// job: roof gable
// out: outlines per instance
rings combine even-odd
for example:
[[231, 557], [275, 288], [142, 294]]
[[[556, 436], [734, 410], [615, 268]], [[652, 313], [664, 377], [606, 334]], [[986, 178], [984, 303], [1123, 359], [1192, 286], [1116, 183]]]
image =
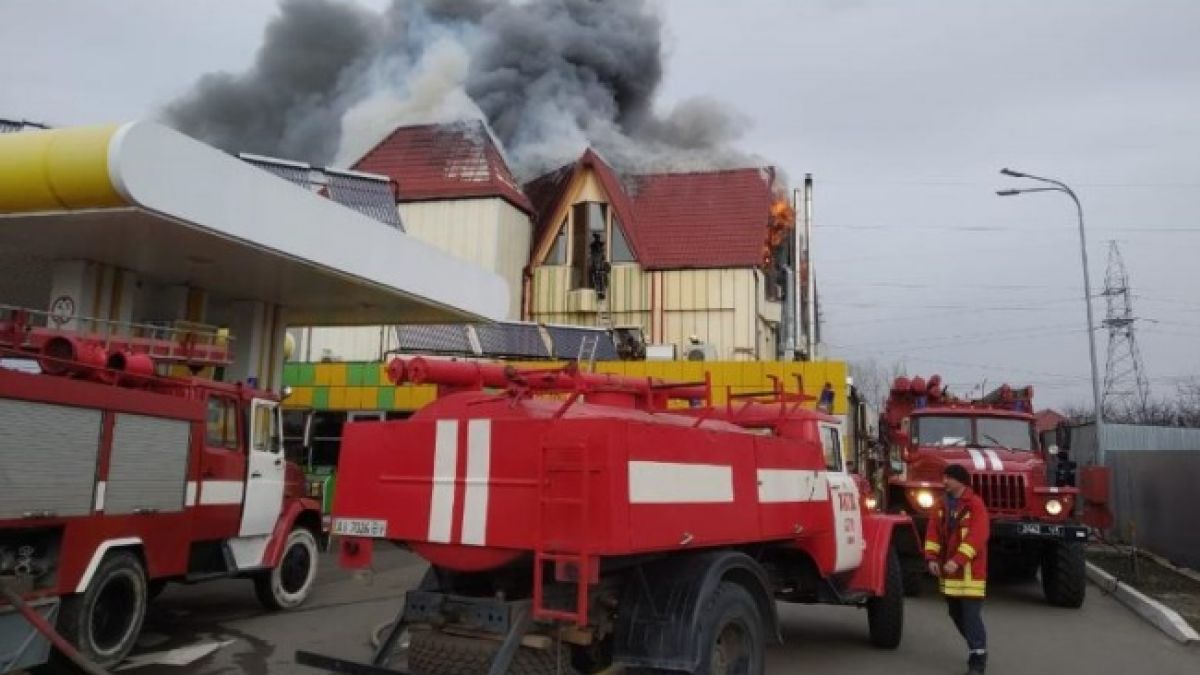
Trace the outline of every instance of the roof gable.
[[399, 202], [480, 197], [500, 197], [527, 212], [534, 211], [529, 200], [521, 190], [493, 138], [481, 121], [398, 127], [369, 151], [354, 165], [354, 169], [388, 176], [397, 182]]
[[623, 179], [596, 153], [589, 148], [578, 161], [546, 174], [525, 186], [535, 208], [534, 253], [542, 249], [560, 221], [565, 201], [575, 196], [571, 189], [581, 172], [590, 169], [608, 195], [613, 213], [621, 222], [636, 259], [646, 269], [667, 269], [757, 267], [762, 263], [772, 200], [773, 170], [750, 168], [706, 172], [643, 174]]

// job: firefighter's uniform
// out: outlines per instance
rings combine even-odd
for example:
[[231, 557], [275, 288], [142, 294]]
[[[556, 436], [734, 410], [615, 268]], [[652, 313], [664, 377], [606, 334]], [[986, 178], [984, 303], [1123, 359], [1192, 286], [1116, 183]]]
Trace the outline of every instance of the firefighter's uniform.
[[943, 566], [952, 560], [960, 568], [952, 575], [943, 574], [940, 578], [941, 592], [948, 597], [983, 598], [986, 593], [987, 561], [987, 544], [989, 537], [989, 522], [983, 500], [968, 487], [959, 499], [954, 513], [949, 513], [944, 502], [928, 522], [925, 543], [925, 556], [927, 560], [937, 562]]
[[[968, 644], [971, 672], [982, 672], [986, 665], [986, 632], [982, 618], [982, 603], [986, 593], [987, 559], [987, 546], [989, 538], [989, 520], [985, 505], [980, 497], [968, 487], [957, 500], [946, 499], [928, 523], [924, 549], [926, 560], [937, 563], [942, 572], [939, 576], [941, 592], [947, 597], [949, 612], [958, 630]], [[957, 568], [953, 574], [947, 574], [944, 568], [948, 562], [954, 562]], [[953, 509], [948, 506], [952, 500], [954, 504]]]

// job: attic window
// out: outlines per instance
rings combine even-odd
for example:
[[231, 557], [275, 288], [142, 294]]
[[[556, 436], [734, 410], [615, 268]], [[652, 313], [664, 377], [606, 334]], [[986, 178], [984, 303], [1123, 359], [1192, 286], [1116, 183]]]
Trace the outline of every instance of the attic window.
[[549, 265], [565, 265], [567, 261], [567, 229], [568, 219], [564, 218], [548, 254], [547, 255], [544, 264]]
[[609, 248], [611, 263], [630, 263], [635, 262], [635, 259], [624, 234], [620, 220], [614, 215], [612, 219], [610, 243]]
[[595, 288], [592, 259], [599, 252], [598, 260], [603, 262], [605, 245], [604, 239], [607, 223], [607, 204], [596, 202], [582, 202], [572, 206], [572, 254], [571, 258], [572, 274], [572, 289]]

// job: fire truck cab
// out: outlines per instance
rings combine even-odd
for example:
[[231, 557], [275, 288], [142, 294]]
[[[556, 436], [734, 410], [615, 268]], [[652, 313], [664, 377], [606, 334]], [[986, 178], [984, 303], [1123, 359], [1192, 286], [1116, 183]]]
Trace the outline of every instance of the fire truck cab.
[[776, 602], [823, 603], [867, 610], [869, 643], [884, 649], [899, 646], [903, 620], [902, 577], [894, 541], [916, 539], [909, 517], [875, 512], [865, 506], [858, 480], [843, 466], [839, 419], [804, 406], [811, 398], [776, 386], [770, 391], [727, 394], [728, 404], [714, 404], [710, 383], [677, 383], [581, 372], [576, 368], [523, 371], [496, 365], [415, 358], [389, 364], [392, 381], [437, 384], [440, 397], [407, 420], [348, 424], [343, 439], [332, 521], [344, 567], [368, 568], [374, 546], [386, 541], [404, 546], [431, 563], [424, 583], [411, 592], [370, 665], [301, 651], [298, 662], [343, 673], [387, 673], [401, 629], [411, 630], [408, 666], [414, 674], [598, 672], [615, 665], [642, 672], [763, 674], [766, 643], [780, 640]]
[[204, 350], [175, 335], [168, 339], [58, 332], [30, 324], [30, 312], [16, 311], [0, 316], [0, 505], [0, 583], [20, 602], [0, 602], [0, 672], [32, 667], [61, 658], [17, 610], [33, 608], [88, 660], [104, 668], [119, 663], [135, 644], [149, 601], [168, 584], [235, 576], [253, 578], [258, 599], [271, 609], [291, 609], [303, 603], [313, 587], [322, 532], [319, 503], [303, 496], [303, 474], [284, 458], [279, 398], [244, 384], [228, 384], [191, 376], [163, 376], [172, 365], [197, 368], [223, 362], [225, 349]]
[[[1035, 434], [1031, 387], [1015, 388], [1005, 385], [977, 400], [961, 400], [945, 392], [938, 375], [929, 379], [900, 377], [894, 383], [880, 420], [881, 445], [888, 453], [876, 467], [873, 476], [886, 512], [911, 514], [921, 533], [942, 497], [944, 467], [959, 463], [971, 474], [971, 489], [983, 499], [990, 516], [989, 568], [996, 577], [1032, 578], [1040, 572], [1046, 600], [1055, 606], [1081, 607], [1086, 589], [1084, 549], [1090, 530], [1077, 519], [1079, 495], [1073, 474], [1061, 472], [1052, 480], [1047, 471], [1047, 456]], [[906, 555], [905, 566], [909, 589], [915, 589], [925, 567], [917, 550]]]

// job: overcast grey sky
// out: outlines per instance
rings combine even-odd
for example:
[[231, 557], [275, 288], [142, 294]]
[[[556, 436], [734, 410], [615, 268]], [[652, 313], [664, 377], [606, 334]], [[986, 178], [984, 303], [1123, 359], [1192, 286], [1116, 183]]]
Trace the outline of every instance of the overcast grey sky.
[[[739, 110], [750, 126], [740, 145], [781, 165], [795, 181], [808, 171], [816, 178], [814, 245], [830, 356], [904, 362], [911, 373], [941, 372], [960, 393], [981, 382], [1032, 382], [1046, 406], [1088, 401], [1088, 374], [1078, 243], [1070, 202], [1057, 193], [998, 199], [993, 190], [1013, 183], [996, 174], [1002, 165], [1060, 178], [1076, 186], [1087, 212], [1094, 286], [1102, 287], [1109, 238], [1120, 240], [1136, 297], [1138, 337], [1155, 394], [1172, 394], [1176, 377], [1200, 374], [1200, 105], [1200, 2], [1083, 1], [938, 2], [665, 0], [667, 67], [661, 100], [664, 105], [700, 94], [720, 99]], [[59, 125], [130, 119], [151, 114], [187, 89], [202, 72], [245, 69], [276, 6], [273, 0], [211, 0], [202, 3], [155, 0], [0, 0], [0, 117], [23, 117]]]

